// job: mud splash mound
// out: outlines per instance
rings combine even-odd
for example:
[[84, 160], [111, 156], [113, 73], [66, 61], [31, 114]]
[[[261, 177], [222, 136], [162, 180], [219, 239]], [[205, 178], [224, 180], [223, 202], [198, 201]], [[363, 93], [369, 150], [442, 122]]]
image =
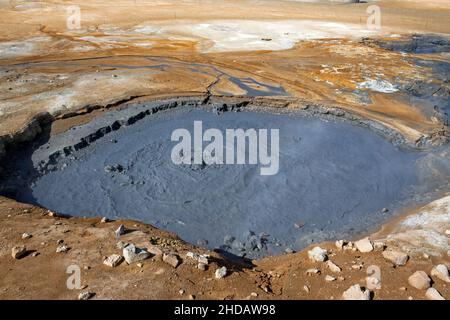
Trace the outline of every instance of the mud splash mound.
[[[21, 179], [16, 176], [13, 181], [22, 181], [26, 186], [15, 186], [15, 198], [42, 206], [61, 213], [79, 216], [101, 216], [136, 219], [175, 232], [184, 240], [210, 248], [219, 248], [235, 255], [255, 258], [303, 248], [312, 242], [353, 237], [374, 228], [391, 217], [395, 209], [414, 202], [419, 202], [429, 190], [433, 190], [449, 179], [441, 174], [434, 176], [432, 167], [423, 163], [448, 161], [434, 154], [401, 149], [369, 130], [345, 123], [301, 117], [295, 114], [277, 114], [261, 112], [214, 112], [210, 109], [187, 106], [180, 108], [156, 112], [137, 121], [130, 114], [146, 106], [137, 106], [126, 110], [110, 112], [88, 124], [75, 127], [67, 132], [52, 137], [38, 148], [27, 151], [32, 157], [23, 155], [17, 165], [21, 172]], [[203, 129], [216, 128], [224, 132], [228, 129], [279, 129], [280, 140], [279, 173], [272, 176], [261, 176], [259, 165], [177, 165], [171, 161], [171, 151], [176, 142], [171, 142], [171, 134], [175, 129], [184, 128], [192, 132], [194, 121], [203, 121]]]

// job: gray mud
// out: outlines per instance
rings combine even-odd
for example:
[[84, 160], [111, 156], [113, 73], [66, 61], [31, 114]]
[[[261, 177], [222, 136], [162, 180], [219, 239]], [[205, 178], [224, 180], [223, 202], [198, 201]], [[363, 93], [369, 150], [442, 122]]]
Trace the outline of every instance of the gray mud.
[[[67, 132], [50, 138], [38, 148], [33, 147], [23, 151], [16, 163], [16, 174], [5, 184], [14, 190], [16, 199], [42, 206], [61, 213], [77, 216], [106, 216], [110, 218], [135, 219], [175, 232], [184, 240], [210, 248], [220, 248], [236, 255], [254, 258], [281, 253], [287, 249], [299, 250], [313, 242], [352, 237], [374, 229], [392, 216], [397, 208], [423, 201], [429, 193], [444, 185], [448, 188], [450, 167], [447, 148], [426, 152], [401, 149], [369, 130], [342, 122], [334, 122], [302, 117], [296, 114], [279, 114], [256, 112], [214, 112], [210, 109], [195, 107], [189, 104], [161, 111], [151, 107], [139, 105], [123, 110], [110, 112], [88, 124], [72, 128]], [[203, 120], [203, 129], [254, 128], [280, 129], [280, 171], [275, 176], [260, 176], [258, 165], [174, 165], [170, 159], [171, 150], [175, 143], [170, 141], [172, 131], [180, 127], [192, 131], [195, 120]]]

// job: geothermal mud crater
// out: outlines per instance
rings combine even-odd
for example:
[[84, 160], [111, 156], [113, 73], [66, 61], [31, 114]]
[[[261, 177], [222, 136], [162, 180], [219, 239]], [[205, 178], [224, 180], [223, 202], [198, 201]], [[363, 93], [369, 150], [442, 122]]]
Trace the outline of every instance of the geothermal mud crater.
[[[427, 193], [447, 183], [450, 170], [449, 159], [437, 152], [429, 153], [401, 149], [369, 130], [343, 122], [329, 122], [319, 119], [302, 117], [295, 113], [279, 114], [258, 111], [222, 112], [188, 103], [183, 106], [159, 111], [155, 104], [135, 105], [123, 110], [112, 111], [91, 121], [49, 138], [37, 148], [32, 146], [19, 152], [13, 175], [4, 183], [18, 200], [36, 204], [61, 213], [77, 216], [102, 216], [140, 220], [177, 233], [184, 240], [210, 248], [220, 248], [237, 255], [255, 258], [280, 253], [288, 249], [298, 250], [313, 242], [354, 236], [374, 228], [391, 216], [395, 208], [420, 201]], [[177, 143], [170, 140], [173, 129], [184, 128], [192, 132], [194, 121], [202, 120], [204, 128], [231, 129], [280, 129], [280, 161], [279, 174], [272, 176], [260, 176], [259, 165], [176, 165], [171, 160], [171, 149]], [[440, 166], [439, 171], [433, 170], [436, 163]], [[386, 206], [390, 212], [382, 212]]]

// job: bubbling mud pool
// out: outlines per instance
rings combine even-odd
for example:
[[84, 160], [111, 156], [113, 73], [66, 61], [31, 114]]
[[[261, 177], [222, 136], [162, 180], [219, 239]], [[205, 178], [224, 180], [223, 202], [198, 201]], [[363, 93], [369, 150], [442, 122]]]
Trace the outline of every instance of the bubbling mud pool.
[[[183, 240], [209, 248], [218, 248], [235, 255], [256, 258], [303, 248], [313, 242], [354, 237], [374, 228], [391, 217], [396, 208], [419, 201], [424, 194], [448, 182], [449, 176], [435, 170], [431, 163], [440, 157], [428, 153], [401, 149], [369, 130], [343, 122], [332, 122], [290, 114], [277, 114], [262, 112], [226, 112], [218, 114], [210, 109], [188, 106], [151, 113], [148, 117], [128, 117], [132, 112], [146, 107], [141, 105], [119, 111], [111, 111], [87, 124], [74, 127], [66, 132], [50, 137], [38, 147], [25, 151], [17, 165], [16, 171], [21, 173], [14, 177], [16, 199], [39, 205], [57, 212], [77, 216], [105, 216], [112, 219], [136, 219], [177, 233]], [[216, 128], [224, 132], [228, 129], [279, 129], [279, 173], [271, 176], [261, 176], [259, 165], [177, 165], [171, 161], [171, 151], [176, 142], [171, 142], [171, 134], [175, 129], [184, 128], [192, 132], [194, 121], [202, 121], [204, 129]], [[447, 158], [446, 170], [450, 171]]]

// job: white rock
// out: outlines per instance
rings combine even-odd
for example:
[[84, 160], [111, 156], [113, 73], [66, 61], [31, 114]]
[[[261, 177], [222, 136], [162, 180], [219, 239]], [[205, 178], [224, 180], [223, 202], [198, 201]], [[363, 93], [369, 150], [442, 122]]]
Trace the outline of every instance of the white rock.
[[57, 247], [56, 252], [59, 253], [65, 253], [69, 251], [71, 249], [65, 244], [61, 244]]
[[14, 259], [20, 259], [25, 256], [25, 255], [27, 251], [26, 247], [22, 246], [16, 246], [12, 248], [12, 250], [11, 254]]
[[445, 232], [445, 234], [450, 236], [450, 229], [447, 229]]
[[22, 235], [22, 239], [28, 239], [32, 237], [32, 235], [28, 233], [23, 233]]
[[123, 256], [128, 264], [141, 261], [146, 259], [150, 257], [151, 255], [147, 250], [138, 248], [134, 246], [136, 245], [131, 244], [127, 244], [123, 249]]
[[335, 277], [328, 275], [325, 276], [325, 281], [330, 282], [335, 281], [336, 279]]
[[111, 267], [115, 267], [120, 264], [120, 263], [123, 259], [124, 258], [120, 255], [116, 254], [112, 254], [112, 255], [106, 258], [103, 262], [104, 265]]
[[313, 249], [308, 251], [308, 257], [312, 260], [318, 262], [322, 262], [326, 260], [327, 260], [327, 250], [323, 249], [319, 247], [314, 247]]
[[181, 264], [181, 260], [179, 256], [173, 253], [168, 253], [163, 255], [163, 261], [175, 268], [179, 265]]
[[312, 268], [307, 270], [306, 269], [306, 273], [307, 275], [320, 274], [320, 270], [316, 268]]
[[106, 223], [110, 221], [107, 217], [103, 217], [101, 220], [101, 223]]
[[369, 238], [365, 238], [355, 242], [355, 245], [359, 252], [366, 253], [373, 251], [374, 249], [373, 245], [370, 239]]
[[335, 273], [339, 273], [341, 272], [341, 268], [334, 263], [330, 260], [329, 259], [326, 263], [327, 266], [329, 270]]
[[125, 234], [126, 233], [126, 229], [124, 225], [122, 223], [115, 231], [115, 235], [117, 240], [120, 236]]
[[202, 263], [198, 263], [197, 267], [199, 270], [206, 271], [207, 269], [207, 264]]
[[215, 271], [215, 277], [216, 279], [220, 279], [224, 278], [227, 274], [227, 269], [225, 266], [220, 268]]
[[431, 270], [431, 276], [437, 277], [439, 279], [445, 282], [450, 283], [450, 278], [449, 271], [446, 265], [442, 264], [440, 264], [436, 266]]
[[78, 296], [78, 300], [88, 300], [94, 296], [95, 295], [91, 292], [81, 292]]
[[340, 250], [342, 250], [344, 246], [344, 240], [338, 240], [335, 242], [335, 246]]
[[348, 289], [343, 293], [343, 299], [346, 300], [370, 300], [370, 291], [366, 289], [366, 290], [363, 291], [359, 284], [355, 284]]
[[196, 253], [190, 252], [189, 251], [186, 255], [187, 258], [190, 258], [196, 260], [198, 263], [202, 263], [207, 265], [209, 264], [208, 257], [207, 255], [201, 255]]
[[393, 250], [387, 250], [382, 252], [382, 254], [385, 259], [395, 264], [396, 265], [401, 266], [405, 265], [408, 260], [408, 255], [402, 252]]
[[386, 246], [385, 242], [381, 241], [374, 241], [373, 244], [375, 250], [378, 251], [383, 251], [386, 247]]
[[445, 300], [445, 298], [434, 288], [428, 288], [426, 292], [426, 297], [430, 300]]
[[407, 279], [410, 285], [417, 289], [421, 290], [428, 289], [430, 286], [431, 280], [428, 276], [424, 271], [417, 271]]
[[309, 286], [305, 285], [304, 284], [303, 289], [306, 293], [310, 293], [310, 289]]

